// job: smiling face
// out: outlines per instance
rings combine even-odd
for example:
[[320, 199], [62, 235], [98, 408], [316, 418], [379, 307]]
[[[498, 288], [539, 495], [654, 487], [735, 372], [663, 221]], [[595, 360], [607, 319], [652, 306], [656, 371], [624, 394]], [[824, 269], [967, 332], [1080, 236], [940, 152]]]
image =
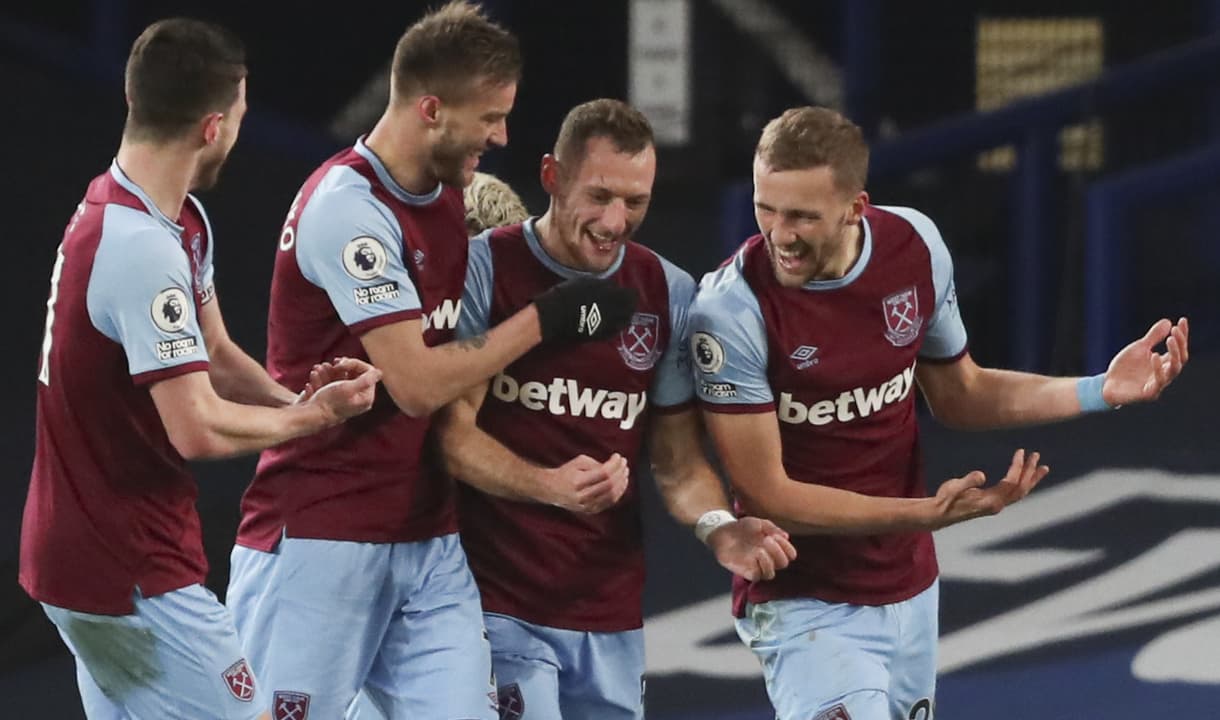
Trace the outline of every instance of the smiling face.
[[756, 148], [753, 170], [755, 216], [766, 242], [777, 281], [786, 287], [798, 287], [810, 281], [844, 277], [860, 253], [861, 219], [869, 200], [864, 188], [867, 175], [869, 151], [860, 128], [832, 109], [807, 106], [789, 109], [765, 125]]
[[543, 160], [543, 185], [552, 198], [549, 236], [543, 239], [547, 250], [558, 262], [575, 269], [598, 273], [608, 270], [618, 257], [622, 248], [642, 222], [647, 212], [656, 171], [656, 153], [651, 143], [636, 153], [620, 151], [608, 137], [596, 136], [586, 141], [584, 155], [571, 167], [549, 154]]
[[517, 87], [515, 83], [492, 85], [480, 82], [479, 89], [462, 102], [440, 104], [437, 115], [439, 134], [431, 149], [428, 171], [438, 180], [452, 186], [463, 187], [472, 182], [481, 154], [492, 147], [504, 147], [508, 141], [506, 119], [513, 107]]
[[834, 266], [833, 256], [842, 253], [855, 255], [852, 240], [867, 202], [867, 196], [864, 192], [852, 193], [844, 190], [836, 184], [832, 169], [825, 165], [806, 169], [774, 170], [762, 159], [756, 157], [753, 170], [755, 216], [770, 256], [777, 281], [785, 287], [798, 287], [819, 277], [828, 265]]

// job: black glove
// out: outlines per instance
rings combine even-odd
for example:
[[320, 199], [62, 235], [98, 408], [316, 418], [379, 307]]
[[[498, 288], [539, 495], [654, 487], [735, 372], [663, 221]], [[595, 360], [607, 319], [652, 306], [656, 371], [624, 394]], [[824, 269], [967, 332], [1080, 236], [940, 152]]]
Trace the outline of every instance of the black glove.
[[553, 287], [537, 296], [534, 301], [539, 317], [543, 341], [583, 341], [603, 339], [617, 333], [628, 324], [636, 308], [637, 296], [633, 289], [619, 286], [611, 280], [581, 277], [569, 280]]

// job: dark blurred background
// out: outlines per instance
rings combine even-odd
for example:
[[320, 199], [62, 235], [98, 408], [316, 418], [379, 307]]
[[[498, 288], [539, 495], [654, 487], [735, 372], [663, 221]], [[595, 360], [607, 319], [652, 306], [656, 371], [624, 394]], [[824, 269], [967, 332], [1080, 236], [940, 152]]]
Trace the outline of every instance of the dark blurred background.
[[[546, 209], [536, 170], [569, 107], [600, 95], [631, 99], [653, 118], [661, 144], [653, 206], [638, 238], [699, 277], [754, 231], [749, 198], [750, 157], [764, 122], [795, 104], [831, 105], [858, 121], [874, 145], [869, 191], [875, 204], [914, 205], [935, 219], [955, 257], [959, 297], [978, 362], [1059, 374], [1100, 372], [1115, 351], [1161, 316], [1191, 316], [1193, 363], [1160, 405], [1046, 430], [965, 435], [926, 424], [930, 478], [943, 478], [978, 466], [994, 473], [1017, 444], [1057, 450], [1050, 488], [1068, 490], [1107, 468], [1139, 468], [1137, 479], [1100, 486], [1117, 493], [1100, 517], [1026, 544], [1031, 548], [1087, 545], [1108, 558], [1100, 565], [1033, 576], [992, 577], [953, 570], [961, 535], [943, 535], [945, 635], [978, 626], [1136, 563], [1184, 526], [1214, 528], [1219, 450], [1211, 428], [1220, 335], [1220, 0], [1183, 0], [1155, 5], [1087, 0], [611, 0], [604, 2], [488, 0], [482, 4], [520, 37], [527, 63], [505, 149], [484, 157], [483, 167], [511, 182], [536, 214]], [[3, 119], [4, 266], [13, 270], [2, 291], [12, 324], [1, 444], [6, 481], [0, 487], [0, 685], [0, 718], [81, 718], [69, 657], [43, 615], [15, 583], [18, 533], [32, 453], [34, 377], [52, 260], [64, 226], [90, 179], [106, 168], [118, 144], [123, 118], [121, 71], [131, 41], [152, 20], [179, 14], [216, 20], [235, 30], [248, 45], [250, 112], [221, 184], [204, 196], [217, 234], [217, 283], [232, 336], [257, 358], [264, 353], [267, 291], [278, 228], [301, 181], [320, 161], [372, 127], [383, 105], [387, 63], [398, 36], [430, 2], [371, 2], [357, 6], [174, 0], [47, 0], [0, 7], [0, 80], [11, 94]], [[1089, 628], [1078, 644], [1050, 643], [988, 655], [996, 636], [971, 646], [975, 661], [947, 661], [940, 700], [944, 717], [1136, 718], [1144, 713], [1220, 718], [1220, 651], [1173, 644], [1184, 626], [1220, 644], [1216, 567], [1195, 568], [1189, 550], [1171, 542], [1168, 566], [1190, 568], [1189, 579], [1157, 589], [1149, 619], [1096, 624], [1068, 615]], [[654, 502], [649, 507], [650, 586], [650, 711], [653, 717], [768, 718], [761, 682], [733, 638], [721, 594], [727, 580]], [[223, 592], [240, 495], [254, 462], [247, 460], [199, 465], [200, 508], [213, 569], [208, 584]], [[1168, 471], [1188, 478], [1183, 492], [1136, 491]], [[1149, 662], [1143, 651], [1167, 643], [1178, 663]], [[1082, 695], [1076, 688], [1103, 681], [1116, 691]]]

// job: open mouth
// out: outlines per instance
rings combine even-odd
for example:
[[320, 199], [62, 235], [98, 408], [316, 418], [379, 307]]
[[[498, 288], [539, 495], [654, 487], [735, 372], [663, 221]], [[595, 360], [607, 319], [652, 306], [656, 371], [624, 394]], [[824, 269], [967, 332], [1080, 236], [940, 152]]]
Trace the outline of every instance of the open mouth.
[[595, 249], [600, 254], [607, 254], [615, 251], [618, 245], [617, 238], [613, 235], [609, 234], [597, 233], [591, 230], [586, 230], [584, 234], [589, 240]]
[[791, 272], [798, 270], [803, 264], [805, 257], [809, 254], [810, 248], [806, 245], [802, 244], [798, 244], [793, 246], [783, 248], [772, 246], [772, 254], [776, 262], [783, 270]]

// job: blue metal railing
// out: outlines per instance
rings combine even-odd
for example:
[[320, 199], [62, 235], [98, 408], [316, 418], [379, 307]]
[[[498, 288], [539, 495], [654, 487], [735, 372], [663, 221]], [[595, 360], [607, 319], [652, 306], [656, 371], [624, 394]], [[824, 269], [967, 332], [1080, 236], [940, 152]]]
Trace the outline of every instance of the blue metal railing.
[[1123, 334], [1129, 330], [1122, 322], [1131, 314], [1124, 286], [1128, 285], [1133, 268], [1131, 228], [1126, 219], [1131, 208], [1148, 206], [1151, 202], [1220, 183], [1220, 143], [1149, 167], [1108, 178], [1092, 186], [1085, 198], [1087, 225], [1085, 237], [1084, 315], [1085, 365], [1088, 373], [1102, 372], [1126, 339]]
[[[957, 157], [1015, 142], [1017, 150], [1017, 171], [1014, 178], [1015, 210], [1009, 246], [1010, 276], [1020, 278], [1022, 291], [1008, 294], [1013, 303], [1009, 325], [1010, 364], [1028, 371], [1046, 366], [1051, 338], [1045, 299], [1049, 298], [1048, 243], [1053, 236], [1054, 202], [1051, 182], [1056, 168], [1059, 128], [1096, 113], [1190, 86], [1215, 88], [1220, 80], [1220, 36], [1196, 41], [1111, 71], [1091, 82], [1011, 104], [993, 111], [957, 118], [877, 146], [872, 157], [872, 176], [878, 178], [898, 176]], [[1117, 314], [1123, 303], [1116, 297], [1111, 305], [1089, 296], [1084, 323], [1089, 337], [1088, 366], [1097, 366], [1095, 355], [1115, 346], [1120, 329]], [[1092, 293], [1098, 293], [1098, 269], [1086, 274]], [[1093, 247], [1106, 241], [1090, 228]], [[1099, 212], [1091, 212], [1088, 223], [1098, 222]], [[1170, 164], [1170, 172], [1180, 165]]]
[[[1020, 369], [1045, 368], [1050, 342], [1045, 303], [1051, 286], [1047, 271], [1048, 243], [1054, 236], [1054, 214], [1053, 178], [1056, 171], [1057, 135], [1061, 127], [1097, 113], [1193, 85], [1214, 87], [1220, 79], [1220, 37], [1208, 37], [1110, 71], [1091, 82], [1017, 102], [1000, 109], [953, 119], [878, 145], [872, 155], [871, 174], [874, 179], [895, 177], [949, 160], [1015, 142], [1018, 155], [1018, 169], [1014, 179], [1015, 202], [1009, 251], [1010, 275], [1021, 282], [1021, 291], [1008, 294], [1013, 303], [1009, 325], [1010, 365]], [[1115, 316], [1122, 303], [1115, 302], [1103, 317], [1092, 315], [1102, 304], [1089, 301], [1084, 326], [1090, 330], [1089, 366], [1098, 347], [1114, 347], [1114, 333], [1120, 332]], [[1096, 215], [1089, 214], [1089, 222], [1097, 222]]]
[[[1220, 137], [1220, 34], [1186, 44], [1109, 71], [1093, 81], [1040, 96], [1026, 99], [995, 110], [957, 117], [874, 145], [870, 166], [870, 181], [892, 179], [1003, 145], [1015, 145], [1018, 165], [1013, 177], [1013, 211], [1008, 256], [1010, 277], [1017, 278], [1020, 288], [1008, 294], [1011, 303], [1009, 324], [1010, 367], [1029, 370], [1046, 368], [1052, 333], [1046, 305], [1053, 284], [1049, 244], [1055, 235], [1056, 201], [1053, 180], [1057, 171], [1058, 133], [1062, 127], [1099, 113], [1191, 86], [1202, 88], [1212, 97], [1210, 119], [1213, 137]], [[1107, 238], [1091, 225], [1099, 223], [1110, 229], [1116, 223], [1100, 219], [1102, 207], [1115, 207], [1106, 200], [1125, 194], [1127, 187], [1142, 186], [1142, 182], [1169, 182], [1164, 176], [1215, 161], [1210, 151], [1192, 162], [1190, 158], [1148, 170], [1157, 180], [1142, 181], [1138, 172], [1126, 176], [1122, 183], [1100, 191], [1088, 219], [1092, 257], [1106, 258], [1108, 271], [1119, 272], [1120, 256], [1098, 248]], [[1097, 272], [1089, 272], [1091, 283], [1084, 322], [1089, 334], [1088, 366], [1095, 367], [1097, 354], [1115, 346], [1123, 304], [1119, 299], [1107, 305], [1103, 300], [1116, 294], [1112, 285], [1098, 285]], [[751, 221], [749, 182], [728, 186], [723, 198], [726, 248], [740, 242]]]

